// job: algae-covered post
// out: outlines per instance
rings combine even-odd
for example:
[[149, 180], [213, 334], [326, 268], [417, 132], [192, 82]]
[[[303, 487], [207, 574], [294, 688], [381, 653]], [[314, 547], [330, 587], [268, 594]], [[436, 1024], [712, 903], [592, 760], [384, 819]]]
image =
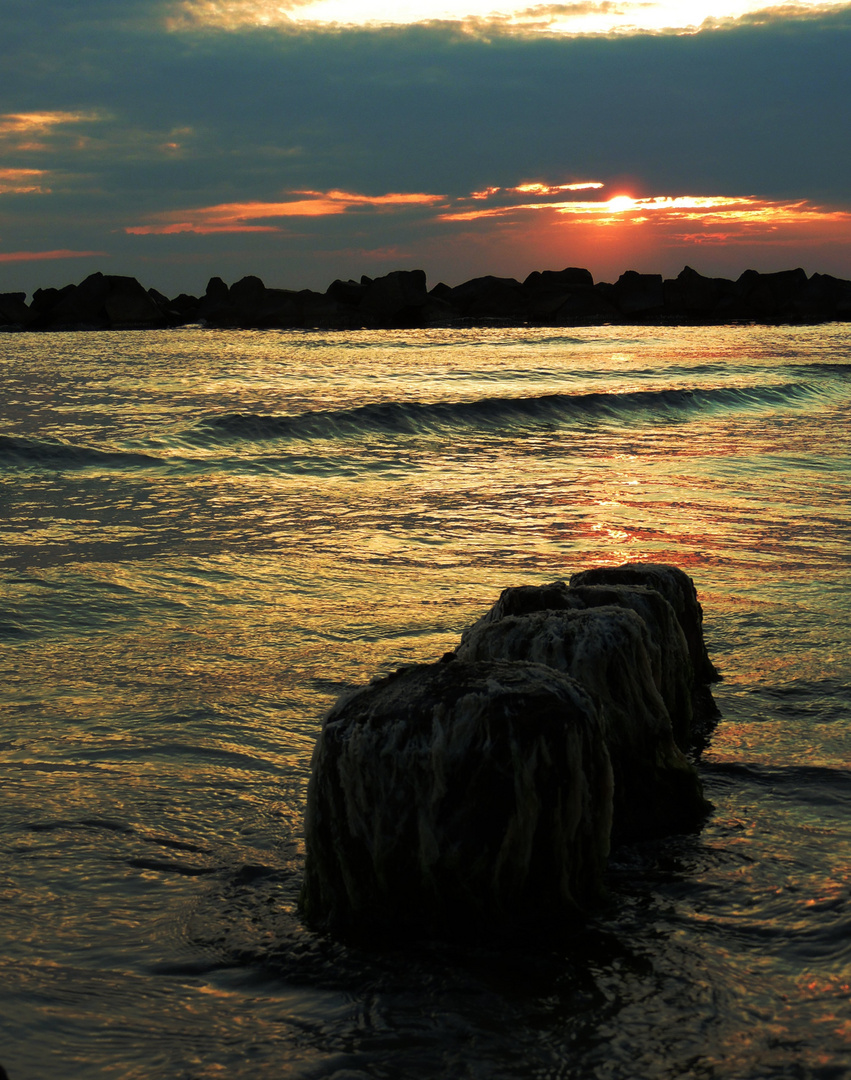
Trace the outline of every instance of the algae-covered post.
[[314, 756], [306, 823], [307, 851], [302, 907], [309, 921], [323, 929], [352, 934], [402, 929], [450, 934], [563, 918], [594, 906], [602, 896], [611, 820], [612, 773], [598, 710], [585, 689], [565, 675], [538, 664], [498, 661], [467, 663], [458, 661], [406, 668], [341, 700], [326, 716]]
[[697, 828], [710, 810], [696, 769], [685, 753], [705, 732], [693, 726], [693, 703], [717, 675], [703, 647], [702, 614], [691, 579], [677, 568], [645, 563], [576, 574], [570, 583], [509, 588], [440, 663], [410, 666], [341, 698], [325, 718], [313, 758], [306, 822], [306, 862], [301, 911], [314, 927], [345, 935], [410, 932], [450, 935], [564, 925], [594, 908], [604, 896], [604, 873], [610, 844]]
[[[695, 769], [675, 743], [670, 716], [654, 679], [651, 652], [659, 653], [645, 624], [635, 612], [624, 607], [606, 606], [582, 610], [546, 610], [485, 623], [467, 635], [457, 654], [459, 658], [472, 660], [497, 659], [537, 661], [580, 680], [598, 704], [614, 773], [613, 832], [617, 840], [644, 837], [694, 827], [708, 810]], [[684, 648], [678, 656], [682, 668], [688, 665]]]

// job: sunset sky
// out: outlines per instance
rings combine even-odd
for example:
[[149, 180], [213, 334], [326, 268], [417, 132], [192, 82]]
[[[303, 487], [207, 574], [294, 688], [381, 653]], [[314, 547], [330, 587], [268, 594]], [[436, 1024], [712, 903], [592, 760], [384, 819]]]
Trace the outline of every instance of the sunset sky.
[[131, 275], [168, 293], [202, 291], [213, 273], [230, 282], [253, 272], [271, 286], [325, 288], [331, 280], [418, 267], [451, 285], [486, 272], [523, 278], [532, 270], [584, 265], [599, 280], [613, 280], [625, 269], [674, 275], [687, 264], [710, 276], [800, 267], [851, 277], [851, 4], [797, 2], [768, 7], [752, 0], [533, 3], [505, 0], [14, 0], [2, 0], [0, 15], [0, 292], [77, 282], [93, 271]]

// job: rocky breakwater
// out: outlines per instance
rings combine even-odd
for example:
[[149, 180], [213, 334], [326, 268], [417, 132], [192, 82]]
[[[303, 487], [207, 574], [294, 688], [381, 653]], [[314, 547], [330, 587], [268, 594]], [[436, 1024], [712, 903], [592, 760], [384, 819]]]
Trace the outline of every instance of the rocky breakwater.
[[153, 329], [178, 324], [180, 316], [171, 310], [170, 300], [153, 290], [146, 290], [135, 278], [94, 273], [78, 285], [68, 285], [61, 289], [50, 288], [37, 290], [29, 307], [25, 302], [25, 294], [0, 294], [0, 325], [33, 330]]
[[306, 817], [306, 866], [300, 906], [312, 926], [344, 936], [434, 933], [451, 936], [563, 926], [599, 906], [605, 895], [605, 871], [610, 845], [697, 828], [710, 810], [690, 754], [705, 734], [706, 681], [718, 675], [703, 663], [702, 615], [690, 577], [675, 568], [643, 563], [579, 574], [569, 583], [506, 589], [492, 609], [464, 633], [456, 650], [435, 663], [411, 665], [342, 697], [325, 716], [313, 759]]
[[691, 325], [741, 323], [813, 323], [851, 319], [851, 282], [819, 273], [809, 276], [801, 269], [764, 274], [748, 269], [737, 280], [705, 277], [688, 266], [674, 279], [627, 270], [614, 283], [595, 282], [587, 269], [569, 267], [558, 271], [535, 271], [523, 280], [485, 275], [452, 287], [440, 282], [429, 290], [423, 270], [400, 270], [375, 278], [332, 282], [325, 292], [270, 288], [257, 276], [247, 276], [229, 286], [219, 276], [210, 279], [203, 298], [182, 294], [171, 299], [153, 289], [146, 289], [133, 278], [92, 274], [78, 285], [37, 291], [28, 306], [25, 293], [0, 293], [0, 328], [30, 330], [155, 328], [200, 322], [213, 328], [396, 329], [425, 327], [498, 325], [565, 326], [612, 324]]

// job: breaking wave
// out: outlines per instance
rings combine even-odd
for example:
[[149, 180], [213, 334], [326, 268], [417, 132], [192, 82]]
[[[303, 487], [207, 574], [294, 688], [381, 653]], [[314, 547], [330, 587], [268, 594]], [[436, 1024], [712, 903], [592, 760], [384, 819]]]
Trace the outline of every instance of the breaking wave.
[[236, 413], [207, 418], [200, 427], [219, 438], [254, 440], [283, 439], [315, 439], [375, 435], [423, 434], [454, 429], [504, 430], [527, 426], [559, 427], [567, 423], [585, 420], [625, 422], [665, 417], [674, 419], [705, 410], [793, 407], [822, 393], [822, 389], [808, 382], [746, 388], [649, 390], [620, 393], [553, 394], [523, 398], [495, 397], [469, 401], [427, 403], [390, 401], [337, 410], [310, 411], [288, 416]]
[[70, 469], [103, 468], [153, 467], [165, 464], [158, 458], [140, 453], [102, 450], [68, 443], [36, 440], [27, 438], [0, 435], [0, 465], [5, 467]]

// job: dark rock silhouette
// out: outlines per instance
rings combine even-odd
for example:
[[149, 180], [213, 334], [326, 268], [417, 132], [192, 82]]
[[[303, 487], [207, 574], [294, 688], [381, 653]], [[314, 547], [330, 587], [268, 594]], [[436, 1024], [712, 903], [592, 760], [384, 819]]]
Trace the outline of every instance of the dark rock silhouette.
[[734, 290], [734, 282], [720, 278], [709, 278], [686, 266], [675, 279], [663, 281], [663, 292], [664, 308], [676, 321], [691, 322], [708, 321], [721, 302], [732, 295]]
[[423, 270], [398, 270], [376, 278], [332, 282], [325, 292], [270, 288], [252, 274], [229, 286], [220, 277], [211, 278], [201, 299], [183, 294], [170, 300], [154, 289], [145, 290], [134, 278], [92, 274], [78, 285], [36, 291], [29, 306], [23, 293], [0, 293], [0, 327], [7, 330], [103, 329], [146, 328], [199, 322], [213, 328], [387, 329], [487, 325], [576, 326], [610, 324], [706, 325], [734, 323], [816, 323], [851, 319], [851, 282], [818, 273], [808, 278], [803, 268], [766, 274], [747, 269], [736, 281], [706, 277], [686, 266], [675, 279], [663, 280], [662, 275], [625, 271], [615, 283], [594, 282], [589, 271], [571, 266], [559, 271], [534, 271], [524, 281], [487, 275], [451, 287], [442, 282], [428, 290]]
[[608, 846], [699, 827], [709, 810], [696, 769], [682, 751], [693, 746], [692, 703], [695, 691], [717, 676], [702, 643], [702, 613], [691, 578], [676, 568], [652, 563], [585, 571], [566, 582], [505, 589], [494, 607], [463, 634], [458, 649], [436, 664], [414, 665], [342, 697], [325, 717], [313, 760], [305, 828], [307, 859], [301, 905], [308, 922], [321, 929], [358, 936], [385, 932], [459, 934], [568, 923], [600, 901]]
[[663, 278], [661, 274], [641, 274], [634, 271], [628, 271], [621, 275], [616, 283], [604, 291], [603, 295], [612, 302], [622, 316], [642, 321], [660, 317], [664, 308]]
[[513, 321], [517, 320], [524, 321], [527, 305], [526, 295], [519, 281], [512, 278], [502, 278], [489, 275], [470, 280], [452, 289], [445, 299], [457, 312], [462, 319], [489, 321], [495, 319]]
[[169, 325], [168, 312], [135, 278], [94, 273], [78, 285], [70, 285], [60, 290], [38, 290], [34, 295], [27, 329], [150, 329]]
[[26, 293], [0, 293], [0, 326], [22, 329], [31, 321], [32, 314], [26, 303]]
[[409, 271], [397, 271], [373, 280], [367, 284], [358, 308], [365, 325], [378, 327], [405, 328], [425, 325], [425, 309], [430, 301], [426, 286], [426, 274], [420, 270]]

